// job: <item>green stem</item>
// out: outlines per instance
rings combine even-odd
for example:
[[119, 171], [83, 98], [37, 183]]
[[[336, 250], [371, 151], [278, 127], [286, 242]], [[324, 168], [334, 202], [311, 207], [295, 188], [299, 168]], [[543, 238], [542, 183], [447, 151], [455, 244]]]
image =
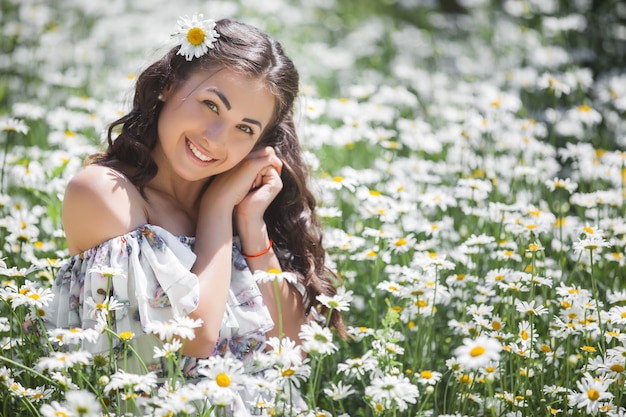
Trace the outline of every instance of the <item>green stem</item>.
[[283, 329], [283, 321], [281, 304], [279, 288], [278, 284], [278, 280], [274, 279], [276, 280], [273, 280], [273, 285], [276, 302], [277, 308], [278, 328], [278, 332], [279, 338], [282, 342], [282, 340], [284, 336]]
[[596, 286], [593, 270], [593, 249], [590, 249], [590, 260], [591, 280], [592, 284], [593, 296], [595, 300], [597, 317], [598, 317], [598, 324], [600, 331], [600, 342], [601, 354], [604, 354], [605, 350], [604, 328], [602, 324], [601, 318], [601, 314], [599, 302], [599, 295]]
[[0, 193], [4, 194], [4, 182], [5, 170], [8, 153], [10, 142], [11, 135], [10, 132], [7, 132], [3, 158], [0, 176]]
[[20, 397], [20, 398], [22, 402], [26, 407], [26, 408], [30, 409], [31, 413], [35, 413], [33, 414], [37, 416], [41, 416], [41, 415], [37, 409], [31, 401], [29, 401], [29, 399], [22, 397]]

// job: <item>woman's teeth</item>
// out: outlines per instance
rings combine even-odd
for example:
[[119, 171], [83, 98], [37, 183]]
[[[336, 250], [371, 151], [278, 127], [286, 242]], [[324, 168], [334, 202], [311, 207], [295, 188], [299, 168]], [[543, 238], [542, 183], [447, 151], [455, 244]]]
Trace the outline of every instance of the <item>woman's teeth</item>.
[[201, 153], [201, 151], [196, 147], [189, 141], [188, 140], [188, 145], [192, 153], [199, 159], [204, 162], [208, 162], [212, 160], [214, 159], [209, 157], [208, 157]]

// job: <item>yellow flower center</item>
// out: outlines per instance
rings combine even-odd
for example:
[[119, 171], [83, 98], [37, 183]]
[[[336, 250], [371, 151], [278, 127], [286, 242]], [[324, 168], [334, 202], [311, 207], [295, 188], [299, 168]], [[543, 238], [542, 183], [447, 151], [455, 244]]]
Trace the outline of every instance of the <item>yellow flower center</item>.
[[341, 176], [335, 176], [334, 178], [333, 176], [333, 181], [339, 183], [340, 183], [345, 179]]
[[501, 329], [502, 327], [501, 323], [497, 321], [493, 321], [491, 324], [492, 329], [497, 331]]
[[285, 377], [289, 377], [295, 374], [295, 370], [291, 369], [293, 368], [288, 368], [282, 372], [282, 376]]
[[624, 372], [625, 368], [623, 365], [619, 364], [615, 364], [610, 367], [610, 370], [617, 373], [621, 373]]
[[197, 46], [201, 45], [204, 41], [205, 37], [205, 33], [202, 29], [197, 27], [193, 27], [188, 31], [187, 35], [187, 39], [193, 46]]
[[626, 311], [624, 312], [622, 312], [621, 317], [622, 319], [626, 319]]
[[422, 378], [428, 379], [432, 378], [432, 372], [427, 370], [425, 370], [421, 372], [420, 375]]
[[472, 357], [476, 357], [481, 355], [485, 353], [485, 348], [481, 346], [477, 346], [472, 349], [471, 348], [470, 354]]
[[522, 330], [520, 334], [521, 339], [524, 340], [528, 340], [528, 338], [529, 336], [527, 331], [526, 330]]
[[230, 380], [229, 376], [223, 373], [221, 373], [217, 375], [216, 380], [217, 385], [221, 387], [228, 387], [230, 384]]
[[270, 274], [279, 274], [282, 272], [278, 269], [272, 268], [267, 271]]
[[597, 390], [593, 389], [589, 389], [587, 393], [588, 397], [591, 401], [595, 401], [599, 399], [600, 395], [600, 394]]
[[459, 377], [459, 382], [463, 384], [467, 384], [471, 383], [471, 378], [469, 375], [465, 374], [464, 374]]
[[400, 238], [395, 242], [395, 246], [399, 247], [407, 244], [407, 242], [404, 238]]
[[36, 293], [33, 293], [28, 296], [31, 299], [36, 301], [39, 300], [40, 296], [40, 295]]
[[128, 331], [127, 331], [119, 334], [120, 339], [125, 340], [131, 340], [134, 335], [132, 332]]

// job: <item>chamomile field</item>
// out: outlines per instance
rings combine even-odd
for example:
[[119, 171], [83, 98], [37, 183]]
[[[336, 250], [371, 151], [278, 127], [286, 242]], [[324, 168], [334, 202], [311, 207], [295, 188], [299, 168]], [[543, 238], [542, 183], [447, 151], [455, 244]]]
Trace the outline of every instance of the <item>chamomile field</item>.
[[[626, 416], [626, 4], [620, 1], [564, 0], [382, 0], [368, 3], [355, 0], [165, 1], [2, 0], [0, 12], [0, 417], [76, 417], [138, 415], [166, 417], [248, 415], [233, 405], [241, 391], [255, 394], [245, 408], [254, 416], [406, 416]], [[257, 356], [253, 373], [232, 357], [213, 357], [202, 363], [200, 380], [190, 384], [174, 372], [165, 382], [149, 372], [130, 372], [119, 359], [133, 356], [132, 334], [116, 333], [105, 318], [120, 307], [114, 298], [100, 303], [101, 321], [90, 329], [51, 329], [42, 325], [53, 297], [51, 286], [69, 254], [60, 217], [65, 186], [90, 154], [103, 149], [107, 125], [128, 111], [137, 74], [168, 49], [178, 16], [198, 13], [213, 19], [228, 17], [260, 27], [279, 41], [300, 70], [301, 90], [296, 109], [297, 128], [310, 170], [310, 184], [316, 196], [329, 267], [339, 276], [337, 296], [321, 298], [322, 304], [342, 312], [350, 336], [344, 339], [327, 327], [323, 316], [302, 328], [300, 347], [287, 340], [269, 339], [267, 351]], [[190, 335], [197, 324], [183, 318], [151, 330], [169, 341], [153, 353], [174, 369], [181, 365], [179, 336]], [[116, 351], [94, 356], [81, 346], [104, 332], [119, 346]], [[119, 271], [102, 269], [102, 276], [115, 276]], [[282, 279], [265, 273], [260, 279]]]

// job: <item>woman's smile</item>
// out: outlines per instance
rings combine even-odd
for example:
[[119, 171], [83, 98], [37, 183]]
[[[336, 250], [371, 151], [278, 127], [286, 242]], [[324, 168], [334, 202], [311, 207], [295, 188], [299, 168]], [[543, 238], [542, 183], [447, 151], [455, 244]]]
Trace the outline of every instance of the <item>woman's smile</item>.
[[186, 139], [186, 141], [187, 147], [190, 152], [198, 161], [204, 163], [202, 164], [207, 164], [210, 162], [215, 160], [215, 159], [208, 155], [204, 153], [203, 152], [200, 148], [196, 147], [189, 139]]

